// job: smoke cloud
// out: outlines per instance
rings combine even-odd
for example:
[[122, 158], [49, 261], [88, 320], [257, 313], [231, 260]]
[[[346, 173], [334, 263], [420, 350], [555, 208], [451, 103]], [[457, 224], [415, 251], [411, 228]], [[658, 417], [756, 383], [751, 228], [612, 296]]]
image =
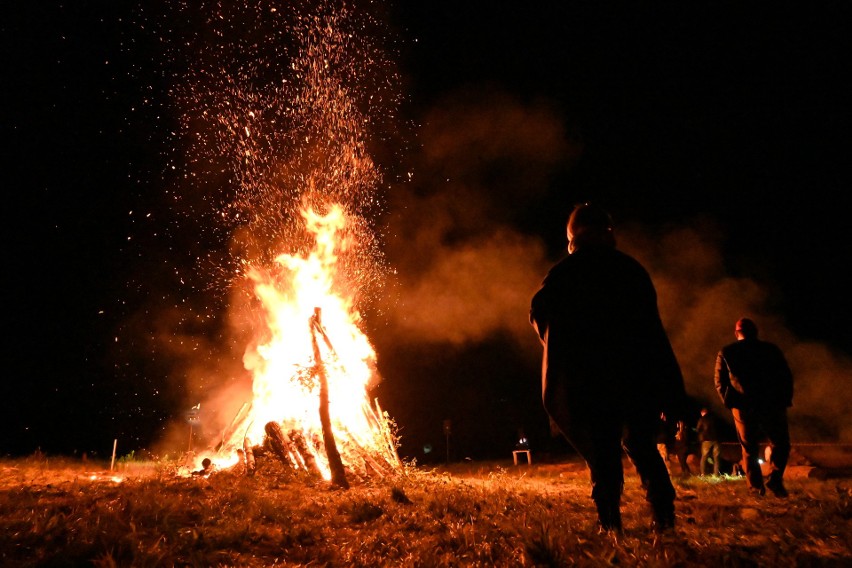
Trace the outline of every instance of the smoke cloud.
[[[564, 118], [549, 106], [493, 95], [473, 101], [469, 92], [440, 102], [425, 118], [421, 134], [422, 152], [411, 183], [394, 190], [386, 229], [388, 258], [398, 271], [384, 308], [400, 341], [474, 344], [496, 334], [508, 334], [530, 353], [529, 374], [537, 374], [541, 348], [527, 320], [530, 299], [556, 258], [548, 258], [546, 243], [518, 229], [518, 216], [539, 199], [558, 170], [572, 165], [581, 151], [563, 129]], [[795, 399], [790, 415], [794, 441], [852, 440], [852, 426], [847, 409], [849, 400], [848, 383], [852, 361], [825, 346], [798, 338], [785, 326], [783, 315], [772, 312], [772, 298], [776, 291], [755, 279], [728, 275], [723, 249], [725, 234], [712, 218], [685, 219], [682, 226], [648, 227], [634, 221], [616, 219], [619, 247], [642, 261], [656, 283], [661, 314], [684, 372], [688, 394], [700, 405], [705, 405], [730, 422], [730, 413], [720, 405], [713, 382], [715, 357], [720, 347], [734, 340], [734, 321], [746, 315], [756, 320], [763, 339], [775, 342], [785, 351], [795, 375]], [[546, 211], [547, 215], [567, 218], [567, 211]]]
[[[382, 346], [378, 361], [394, 360], [392, 389], [397, 389], [397, 404], [415, 406], [399, 417], [404, 436], [426, 441], [448, 412], [443, 402], [417, 381], [415, 367], [424, 365], [421, 354], [441, 353], [441, 348], [409, 351], [407, 346], [449, 345], [455, 358], [464, 350], [476, 351], [495, 337], [507, 338], [523, 356], [514, 372], [536, 405], [541, 347], [528, 321], [529, 302], [547, 271], [558, 258], [555, 243], [545, 243], [534, 225], [568, 217], [569, 210], [535, 209], [545, 198], [559, 172], [572, 168], [583, 148], [564, 129], [565, 118], [548, 103], [523, 101], [499, 94], [479, 95], [467, 92], [445, 99], [424, 116], [410, 182], [392, 187], [382, 228], [386, 256], [393, 273], [377, 303], [382, 324], [372, 332]], [[686, 219], [679, 225], [655, 226], [615, 216], [618, 247], [643, 262], [656, 284], [661, 314], [683, 370], [689, 396], [729, 422], [731, 414], [720, 405], [713, 384], [714, 357], [722, 346], [734, 340], [733, 325], [738, 318], [748, 316], [756, 320], [763, 338], [777, 343], [786, 353], [795, 376], [795, 395], [790, 417], [794, 442], [852, 441], [852, 425], [848, 412], [848, 382], [852, 361], [824, 345], [796, 337], [773, 307], [776, 289], [756, 279], [730, 275], [723, 252], [726, 237], [718, 222], [709, 217]], [[251, 395], [251, 380], [241, 361], [260, 322], [252, 321], [251, 293], [234, 289], [224, 327], [216, 337], [176, 336], [177, 321], [187, 314], [164, 314], [159, 325], [169, 359], [187, 363], [170, 374], [184, 377], [186, 408], [200, 401], [205, 432], [198, 434], [214, 441]], [[441, 387], [458, 389], [459, 404], [469, 409], [481, 395], [485, 372], [470, 367], [463, 371], [445, 369], [446, 374], [459, 374]], [[186, 423], [172, 424], [163, 446], [186, 447]], [[481, 422], [493, 409], [482, 407], [477, 416]]]
[[446, 341], [456, 344], [479, 341], [496, 331], [508, 332], [522, 341], [529, 338], [528, 303], [549, 264], [543, 242], [514, 228], [526, 202], [540, 198], [554, 172], [574, 160], [580, 150], [566, 138], [559, 115], [546, 105], [528, 105], [503, 95], [492, 94], [485, 100], [463, 93], [443, 101], [424, 117], [421, 133], [422, 155], [417, 157], [412, 184], [397, 187], [390, 197], [387, 233], [387, 256], [398, 272], [385, 306], [403, 339], [411, 341]]
[[735, 340], [734, 323], [741, 317], [750, 317], [756, 321], [762, 339], [776, 343], [785, 353], [794, 375], [794, 402], [790, 411], [791, 433], [795, 441], [808, 442], [836, 438], [846, 442], [852, 439], [852, 424], [847, 409], [849, 400], [848, 377], [852, 371], [852, 359], [821, 344], [797, 337], [786, 325], [783, 315], [773, 312], [772, 299], [777, 292], [769, 285], [750, 278], [730, 276], [726, 271], [722, 248], [724, 236], [713, 221], [699, 218], [686, 226], [668, 227], [656, 238], [634, 224], [619, 230], [623, 250], [632, 254], [648, 267], [657, 287], [661, 312], [684, 372], [688, 393], [727, 419], [729, 414], [722, 406], [715, 391], [713, 376], [716, 355], [722, 346]]

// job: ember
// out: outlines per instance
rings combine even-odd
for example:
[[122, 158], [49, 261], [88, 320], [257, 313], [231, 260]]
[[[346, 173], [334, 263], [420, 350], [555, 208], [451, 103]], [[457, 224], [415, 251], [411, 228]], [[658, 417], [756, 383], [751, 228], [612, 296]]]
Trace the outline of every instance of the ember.
[[[389, 116], [386, 110], [370, 110], [384, 101], [382, 85], [394, 84], [385, 77], [374, 76], [385, 60], [381, 54], [362, 52], [356, 15], [346, 8], [321, 7], [307, 18], [294, 7], [246, 18], [260, 26], [274, 26], [276, 30], [247, 30], [237, 19], [249, 6], [206, 22], [223, 28], [212, 36], [176, 41], [174, 58], [203, 54], [196, 67], [191, 65], [184, 84], [174, 90], [183, 112], [181, 135], [189, 141], [192, 164], [223, 164], [233, 183], [217, 207], [215, 218], [229, 227], [231, 241], [227, 280], [233, 291], [245, 288], [248, 298], [230, 304], [231, 311], [249, 310], [253, 329], [242, 362], [252, 377], [252, 393], [211, 450], [194, 456], [195, 466], [207, 456], [220, 468], [242, 463], [249, 472], [258, 448], [291, 467], [347, 486], [346, 475], [363, 476], [386, 475], [401, 467], [392, 421], [367, 394], [378, 381], [375, 350], [364, 333], [360, 308], [380, 286], [386, 267], [369, 217], [381, 207], [376, 192], [382, 176], [367, 151], [367, 131], [376, 116]], [[207, 179], [220, 180], [222, 171], [194, 172], [187, 176], [191, 184], [205, 184]], [[242, 41], [255, 34], [270, 39], [246, 52]], [[294, 40], [296, 49], [291, 57], [283, 39]]]

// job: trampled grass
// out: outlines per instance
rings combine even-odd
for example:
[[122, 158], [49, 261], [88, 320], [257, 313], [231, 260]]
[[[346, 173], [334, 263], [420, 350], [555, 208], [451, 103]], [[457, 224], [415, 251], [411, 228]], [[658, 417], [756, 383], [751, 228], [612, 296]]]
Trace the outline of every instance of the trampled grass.
[[512, 466], [512, 462], [467, 463], [438, 468], [409, 467], [395, 478], [352, 483], [350, 490], [339, 490], [327, 483], [303, 479], [270, 460], [261, 461], [256, 475], [249, 477], [225, 470], [206, 477], [179, 477], [168, 463], [124, 464], [115, 472], [67, 460], [40, 458], [0, 461], [0, 564], [7, 566], [265, 566], [839, 566], [852, 566], [852, 486], [849, 479], [818, 479], [792, 476], [787, 482], [790, 498], [751, 497], [742, 478], [677, 478], [677, 529], [659, 538], [653, 534], [638, 478], [628, 464], [623, 506], [625, 531], [619, 536], [597, 533], [586, 470], [579, 462]]

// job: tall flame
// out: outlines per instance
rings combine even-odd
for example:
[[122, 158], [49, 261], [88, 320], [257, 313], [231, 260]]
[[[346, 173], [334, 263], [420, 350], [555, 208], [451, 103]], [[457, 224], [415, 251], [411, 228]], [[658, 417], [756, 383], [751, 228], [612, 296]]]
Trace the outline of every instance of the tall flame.
[[[330, 414], [334, 433], [345, 467], [362, 474], [399, 465], [394, 436], [387, 418], [378, 407], [370, 404], [366, 391], [375, 378], [375, 351], [359, 325], [361, 319], [351, 296], [342, 291], [337, 278], [337, 251], [348, 246], [348, 239], [341, 237], [347, 220], [342, 205], [333, 205], [325, 216], [309, 208], [302, 211], [308, 231], [315, 236], [316, 246], [307, 256], [283, 254], [276, 258], [276, 267], [270, 271], [254, 265], [247, 271], [263, 309], [267, 328], [267, 338], [245, 354], [244, 365], [253, 375], [253, 398], [249, 411], [240, 418], [223, 448], [226, 453], [264, 440], [267, 423], [278, 423], [284, 433], [296, 433], [307, 442], [307, 450], [326, 479], [330, 478], [329, 458], [322, 444], [322, 427], [318, 410], [320, 388], [318, 370], [320, 364], [328, 382]], [[322, 359], [318, 361], [313, 346], [316, 331], [310, 328], [318, 310], [321, 310]], [[291, 463], [303, 466], [306, 457], [291, 448]]]
[[[284, 3], [270, 10], [266, 3], [218, 3], [216, 18], [180, 3], [172, 3], [161, 27], [173, 61], [185, 74], [172, 93], [181, 113], [180, 134], [187, 147], [188, 164], [183, 180], [214, 207], [205, 224], [204, 211], [189, 207], [189, 219], [202, 227], [216, 227], [214, 236], [229, 234], [228, 255], [215, 265], [228, 286], [237, 281], [240, 292], [246, 276], [252, 287], [252, 303], [263, 316], [243, 356], [244, 366], [252, 375], [252, 394], [222, 434], [214, 462], [221, 467], [237, 461], [237, 452], [274, 440], [279, 459], [332, 479], [339, 464], [354, 474], [392, 471], [400, 465], [390, 421], [367, 392], [377, 380], [375, 352], [363, 331], [358, 306], [367, 306], [371, 295], [381, 288], [383, 258], [371, 218], [382, 208], [377, 192], [383, 176], [368, 150], [372, 129], [395, 116], [396, 94], [393, 66], [372, 36], [383, 28], [370, 12], [335, 3]], [[173, 27], [173, 22], [190, 19], [198, 25]], [[244, 315], [238, 302], [234, 313]]]

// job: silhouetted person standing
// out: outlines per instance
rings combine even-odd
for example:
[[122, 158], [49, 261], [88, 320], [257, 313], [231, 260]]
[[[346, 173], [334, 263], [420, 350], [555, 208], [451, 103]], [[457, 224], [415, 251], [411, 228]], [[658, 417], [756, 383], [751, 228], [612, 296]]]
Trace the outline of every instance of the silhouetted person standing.
[[731, 410], [742, 451], [746, 477], [751, 490], [761, 495], [765, 493], [763, 477], [759, 463], [759, 445], [764, 435], [768, 439], [771, 450], [770, 473], [765, 485], [778, 497], [786, 497], [788, 493], [782, 482], [790, 452], [790, 441], [786, 409], [792, 405], [793, 391], [793, 377], [783, 352], [775, 344], [758, 339], [758, 328], [751, 319], [743, 318], [736, 322], [735, 329], [736, 342], [727, 345], [718, 352], [715, 368], [715, 386], [725, 406]]
[[689, 448], [689, 442], [688, 429], [683, 421], [677, 423], [677, 429], [674, 438], [673, 449], [680, 468], [680, 472], [682, 476], [691, 476], [691, 471], [688, 464]]
[[702, 475], [707, 475], [709, 470], [710, 460], [712, 460], [712, 471], [714, 476], [718, 476], [720, 472], [720, 466], [719, 462], [720, 452], [720, 447], [715, 419], [709, 412], [707, 408], [702, 408], [700, 416], [696, 425], [696, 430], [701, 446], [701, 454], [699, 466], [699, 473]]
[[592, 497], [596, 505], [600, 526], [605, 530], [622, 530], [620, 503], [623, 486], [622, 450], [635, 465], [653, 512], [653, 527], [660, 531], [674, 527], [674, 490], [666, 466], [655, 445], [661, 412], [674, 419], [682, 416], [685, 394], [682, 374], [659, 315], [656, 291], [648, 272], [633, 258], [617, 249], [611, 219], [606, 211], [586, 203], [575, 208], [567, 222], [568, 255], [552, 267], [531, 303], [530, 319], [543, 344], [543, 404], [552, 421], [585, 460], [591, 472]]

